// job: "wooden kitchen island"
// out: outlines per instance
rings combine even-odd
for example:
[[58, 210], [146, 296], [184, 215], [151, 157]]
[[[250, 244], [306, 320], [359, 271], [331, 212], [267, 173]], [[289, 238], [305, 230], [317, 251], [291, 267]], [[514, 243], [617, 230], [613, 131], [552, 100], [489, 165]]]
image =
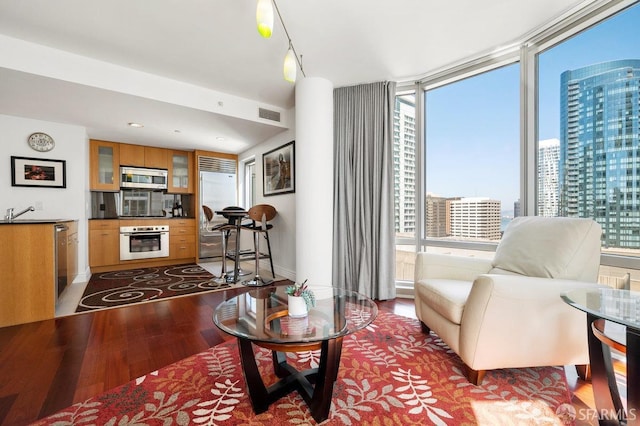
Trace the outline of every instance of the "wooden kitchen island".
[[2, 295], [0, 299], [0, 327], [54, 318], [55, 314], [56, 286], [56, 224], [78, 224], [74, 220], [16, 220], [12, 222], [0, 221], [0, 241], [2, 245], [0, 252], [0, 290]]

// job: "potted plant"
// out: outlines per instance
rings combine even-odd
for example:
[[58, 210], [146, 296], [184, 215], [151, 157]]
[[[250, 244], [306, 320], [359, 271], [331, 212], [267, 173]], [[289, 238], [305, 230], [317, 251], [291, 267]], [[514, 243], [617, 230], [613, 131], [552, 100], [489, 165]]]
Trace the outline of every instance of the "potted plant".
[[307, 280], [300, 284], [296, 283], [287, 287], [286, 292], [288, 296], [288, 308], [289, 316], [294, 317], [303, 317], [307, 315], [309, 310], [310, 309], [315, 306], [315, 296], [312, 290], [307, 287]]

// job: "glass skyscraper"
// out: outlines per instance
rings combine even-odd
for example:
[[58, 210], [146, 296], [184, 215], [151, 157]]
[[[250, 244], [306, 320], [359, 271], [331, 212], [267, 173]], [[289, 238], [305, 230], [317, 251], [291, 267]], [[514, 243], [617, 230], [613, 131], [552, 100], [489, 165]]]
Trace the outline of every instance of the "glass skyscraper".
[[563, 72], [561, 76], [560, 159], [559, 167], [560, 187], [560, 214], [564, 216], [594, 218], [603, 228], [603, 246], [615, 248], [640, 248], [640, 165], [639, 116], [640, 60], [617, 60]]

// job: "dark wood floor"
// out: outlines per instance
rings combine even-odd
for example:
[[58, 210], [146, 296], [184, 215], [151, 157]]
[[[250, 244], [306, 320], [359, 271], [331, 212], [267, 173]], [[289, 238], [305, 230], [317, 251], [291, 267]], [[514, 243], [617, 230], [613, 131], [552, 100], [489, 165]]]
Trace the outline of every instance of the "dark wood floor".
[[[208, 293], [71, 316], [16, 326], [0, 328], [0, 425], [24, 425], [143, 375], [230, 339], [212, 323], [214, 307], [238, 290], [230, 290], [225, 292]], [[567, 368], [569, 385], [574, 395], [573, 403], [576, 409], [594, 407], [590, 384], [576, 378], [573, 369]], [[413, 300], [397, 299], [393, 301], [380, 302], [379, 306], [401, 315], [415, 318]], [[595, 421], [578, 421], [578, 425], [596, 425]]]

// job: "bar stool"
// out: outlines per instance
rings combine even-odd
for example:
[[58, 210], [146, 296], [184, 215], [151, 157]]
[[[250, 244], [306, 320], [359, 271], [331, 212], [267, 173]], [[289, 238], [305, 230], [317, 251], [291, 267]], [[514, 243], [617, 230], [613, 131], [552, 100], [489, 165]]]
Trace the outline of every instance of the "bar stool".
[[[222, 223], [211, 227], [211, 222], [213, 218], [213, 213], [212, 209], [205, 205], [202, 205], [207, 222], [206, 230], [213, 231], [217, 231], [221, 232], [222, 259], [221, 274], [220, 278], [215, 281], [218, 282], [226, 282], [234, 279], [234, 274], [227, 274], [226, 265], [226, 261], [229, 256], [228, 251], [228, 242], [231, 232], [236, 231], [237, 227], [236, 222], [238, 219], [223, 215], [227, 219], [227, 223]], [[241, 207], [225, 207], [223, 210], [244, 210]]]
[[[264, 280], [259, 274], [259, 259], [269, 258], [273, 278], [275, 278], [275, 273], [272, 258], [269, 236], [268, 230], [272, 229], [273, 225], [269, 223], [277, 214], [276, 210], [273, 206], [266, 204], [259, 204], [252, 207], [248, 210], [248, 217], [253, 221], [249, 224], [242, 225], [242, 229], [250, 231], [254, 233], [254, 245], [255, 271], [255, 276], [252, 280], [244, 282], [244, 284], [252, 286], [266, 285], [273, 280]], [[268, 253], [261, 253], [259, 247], [260, 242], [259, 237], [262, 233], [267, 242]]]

